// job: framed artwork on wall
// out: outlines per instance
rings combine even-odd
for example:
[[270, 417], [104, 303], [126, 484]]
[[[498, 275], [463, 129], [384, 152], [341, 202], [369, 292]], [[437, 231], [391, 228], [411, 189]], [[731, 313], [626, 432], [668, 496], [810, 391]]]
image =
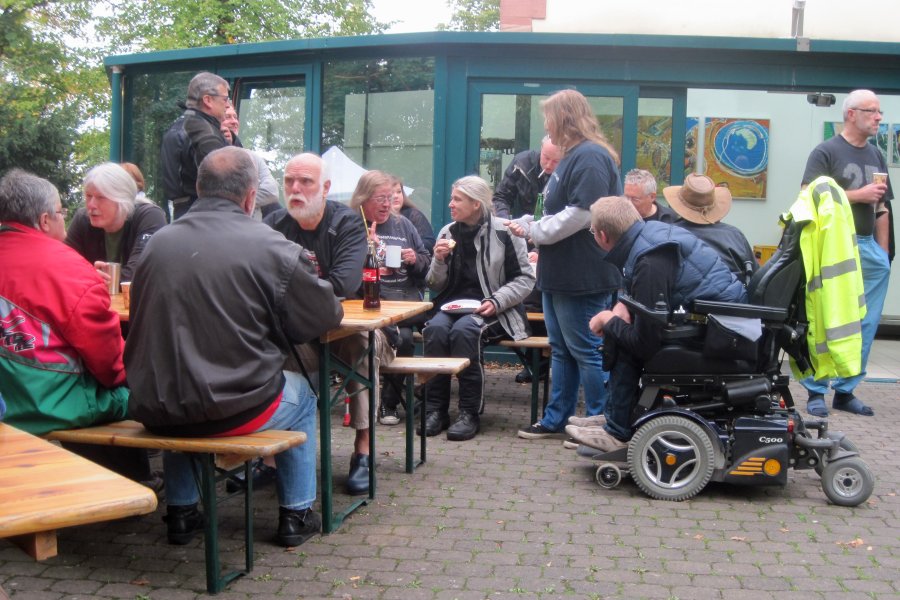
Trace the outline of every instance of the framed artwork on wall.
[[734, 198], [751, 199], [766, 199], [770, 120], [764, 119], [709, 117], [688, 117], [686, 126], [685, 173], [700, 172], [712, 178], [717, 185], [728, 187]]

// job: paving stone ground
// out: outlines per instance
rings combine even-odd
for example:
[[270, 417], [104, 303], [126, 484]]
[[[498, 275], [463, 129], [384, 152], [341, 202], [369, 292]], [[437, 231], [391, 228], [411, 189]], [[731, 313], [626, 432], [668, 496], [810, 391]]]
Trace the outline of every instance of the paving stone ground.
[[[576, 598], [787, 600], [885, 598], [900, 597], [900, 464], [898, 384], [864, 382], [856, 392], [876, 410], [876, 419], [833, 413], [831, 427], [849, 434], [878, 479], [870, 502], [854, 509], [829, 505], [814, 472], [790, 472], [786, 488], [753, 488], [712, 484], [694, 499], [677, 503], [649, 499], [627, 478], [616, 490], [603, 490], [594, 481], [594, 464], [563, 448], [559, 440], [520, 440], [514, 434], [527, 423], [530, 386], [513, 383], [514, 368], [489, 370], [481, 435], [465, 443], [448, 442], [443, 436], [429, 439], [428, 462], [411, 476], [403, 472], [403, 428], [377, 428], [378, 499], [354, 513], [338, 531], [287, 551], [270, 542], [277, 523], [277, 502], [272, 488], [257, 491], [256, 561], [253, 573], [232, 583], [218, 598], [267, 600], [299, 598], [481, 600]], [[153, 515], [60, 531], [58, 557], [37, 564], [6, 540], [0, 540], [0, 586], [15, 600], [69, 600], [95, 598], [182, 600], [206, 597], [203, 546], [200, 539], [184, 547], [167, 546], [161, 508]], [[240, 505], [224, 507], [221, 529], [224, 560], [239, 566], [243, 558]], [[338, 431], [334, 447], [337, 473], [345, 474], [351, 445], [350, 431]], [[347, 497], [337, 493], [339, 507]]]

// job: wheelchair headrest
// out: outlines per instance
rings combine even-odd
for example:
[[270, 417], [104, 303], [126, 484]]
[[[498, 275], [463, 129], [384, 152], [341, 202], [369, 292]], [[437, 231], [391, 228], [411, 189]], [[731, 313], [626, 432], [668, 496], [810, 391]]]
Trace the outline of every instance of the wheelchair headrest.
[[748, 285], [748, 293], [749, 303], [757, 305], [787, 308], [793, 299], [803, 279], [803, 265], [800, 250], [800, 235], [805, 223], [792, 222], [785, 229], [780, 244], [769, 260], [753, 275]]

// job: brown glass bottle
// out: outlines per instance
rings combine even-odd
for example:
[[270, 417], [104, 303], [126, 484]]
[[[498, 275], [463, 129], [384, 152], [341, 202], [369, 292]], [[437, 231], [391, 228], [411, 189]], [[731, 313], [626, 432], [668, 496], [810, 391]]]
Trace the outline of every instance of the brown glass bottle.
[[374, 242], [368, 242], [368, 250], [363, 268], [363, 308], [367, 310], [380, 310], [380, 274], [377, 263]]

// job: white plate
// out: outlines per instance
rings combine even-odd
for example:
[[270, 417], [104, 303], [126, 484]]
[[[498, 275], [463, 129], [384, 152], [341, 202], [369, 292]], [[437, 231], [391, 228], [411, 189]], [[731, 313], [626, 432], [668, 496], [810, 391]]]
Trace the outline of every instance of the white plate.
[[441, 306], [441, 311], [451, 314], [469, 314], [480, 308], [482, 303], [481, 300], [465, 299], [448, 302]]

